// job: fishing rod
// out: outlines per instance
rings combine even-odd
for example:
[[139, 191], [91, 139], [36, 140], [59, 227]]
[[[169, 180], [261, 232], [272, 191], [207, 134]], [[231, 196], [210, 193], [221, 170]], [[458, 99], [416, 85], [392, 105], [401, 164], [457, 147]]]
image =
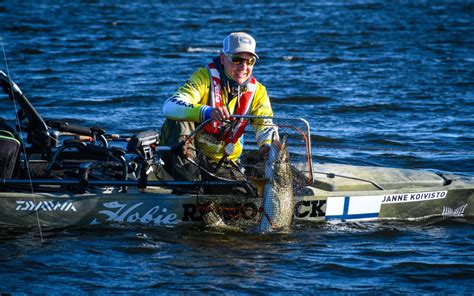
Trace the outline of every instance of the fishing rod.
[[6, 186], [4, 187], [25, 185], [36, 186], [77, 186], [82, 191], [74, 193], [86, 193], [85, 188], [91, 187], [121, 187], [122, 191], [121, 192], [126, 194], [126, 187], [135, 187], [143, 190], [147, 187], [192, 188], [206, 188], [218, 186], [235, 188], [236, 187], [241, 187], [245, 189], [250, 196], [255, 197], [259, 196], [251, 186], [248, 181], [242, 180], [231, 180], [227, 181], [223, 180], [215, 181], [153, 181], [131, 180], [103, 180], [71, 179], [64, 179], [60, 180], [54, 179], [35, 179], [31, 180], [27, 179], [0, 179], [0, 186]]
[[[30, 132], [36, 135], [47, 135], [46, 143], [40, 140], [38, 142], [38, 146], [41, 146], [49, 144], [49, 134], [46, 125], [39, 114], [29, 102], [15, 83], [9, 79], [10, 75], [7, 58], [2, 36], [0, 34], [0, 41], [7, 74], [0, 70], [0, 82], [3, 90], [12, 99], [15, 110], [16, 119], [18, 128], [21, 135], [21, 120], [19, 117], [19, 111], [16, 102], [17, 100], [21, 107], [31, 111], [30, 114], [30, 120], [38, 125], [38, 132], [34, 133]], [[36, 203], [36, 196], [32, 182], [31, 171], [28, 162], [28, 158], [25, 145], [21, 145], [25, 156], [28, 179], [31, 193], [32, 193], [34, 202]], [[44, 240], [41, 224], [40, 222], [38, 209], [35, 209], [36, 219], [41, 242], [42, 244]], [[32, 142], [35, 143], [35, 137], [33, 137]]]
[[[147, 186], [157, 187], [161, 186], [172, 187], [201, 187], [222, 186], [226, 187], [241, 186], [246, 186], [249, 182], [236, 180], [234, 181], [146, 181]], [[6, 186], [11, 185], [25, 185], [29, 184], [38, 185], [80, 185], [83, 180], [77, 179], [64, 179], [60, 180], [54, 179], [35, 179], [31, 180], [25, 179], [0, 179], [0, 185]], [[123, 186], [138, 187], [142, 184], [137, 180], [87, 180], [87, 184], [91, 186]]]

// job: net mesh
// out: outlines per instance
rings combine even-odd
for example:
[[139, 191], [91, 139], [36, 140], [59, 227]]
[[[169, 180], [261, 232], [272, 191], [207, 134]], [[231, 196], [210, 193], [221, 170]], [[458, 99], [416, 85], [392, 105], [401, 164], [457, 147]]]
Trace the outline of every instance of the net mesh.
[[[264, 161], [259, 153], [260, 146], [266, 144], [271, 146], [272, 140], [278, 141], [286, 136], [293, 173], [293, 184], [303, 186], [311, 184], [313, 180], [312, 171], [310, 134], [308, 124], [304, 119], [294, 118], [260, 117], [251, 116], [239, 116], [234, 120], [218, 125], [211, 121], [201, 124], [188, 138], [185, 143], [185, 155], [194, 161], [202, 169], [217, 177], [229, 180], [245, 180], [257, 182], [264, 181]], [[241, 140], [235, 141], [238, 137]]]

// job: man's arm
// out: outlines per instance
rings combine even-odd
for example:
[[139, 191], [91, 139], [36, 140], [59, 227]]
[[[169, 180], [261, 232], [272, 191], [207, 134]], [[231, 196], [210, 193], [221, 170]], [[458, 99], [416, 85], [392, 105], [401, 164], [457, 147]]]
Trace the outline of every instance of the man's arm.
[[[271, 119], [252, 119], [252, 125], [254, 129], [257, 143], [259, 147], [259, 153], [262, 157], [262, 158], [266, 159], [268, 154], [271, 143], [274, 130], [274, 126]], [[273, 112], [271, 106], [269, 97], [264, 86], [259, 83], [259, 87], [256, 93], [254, 98], [254, 102], [252, 110], [251, 115], [258, 116], [264, 116], [273, 117]]]
[[186, 83], [178, 89], [176, 93], [166, 100], [163, 106], [163, 115], [169, 119], [181, 121], [186, 121], [201, 122], [211, 117], [212, 107], [205, 105], [209, 94], [210, 81], [208, 72], [206, 68], [201, 68], [196, 71]]
[[[273, 113], [268, 95], [264, 86], [259, 83], [257, 91], [255, 94], [253, 105], [251, 110], [250, 115], [257, 116], [265, 116], [269, 117], [273, 116]], [[273, 125], [271, 119], [253, 119], [252, 123], [255, 133], [257, 142], [260, 147], [266, 144], [271, 144], [271, 140]]]

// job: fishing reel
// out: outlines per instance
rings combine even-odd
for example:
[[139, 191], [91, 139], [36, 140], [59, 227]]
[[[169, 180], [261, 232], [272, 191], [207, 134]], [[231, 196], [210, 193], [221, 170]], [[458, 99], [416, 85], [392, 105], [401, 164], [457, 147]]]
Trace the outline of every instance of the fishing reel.
[[134, 134], [129, 141], [127, 145], [127, 151], [133, 153], [137, 156], [131, 164], [131, 169], [136, 178], [138, 178], [139, 182], [139, 187], [143, 189], [146, 187], [146, 182], [150, 173], [154, 171], [154, 165], [158, 164], [161, 165], [162, 163], [161, 159], [158, 154], [157, 147], [159, 143], [159, 133], [154, 130], [147, 130]]
[[151, 165], [154, 161], [156, 155], [156, 148], [159, 143], [159, 133], [154, 130], [149, 130], [147, 131], [143, 131], [133, 135], [127, 145], [127, 151], [138, 154], [140, 156]]

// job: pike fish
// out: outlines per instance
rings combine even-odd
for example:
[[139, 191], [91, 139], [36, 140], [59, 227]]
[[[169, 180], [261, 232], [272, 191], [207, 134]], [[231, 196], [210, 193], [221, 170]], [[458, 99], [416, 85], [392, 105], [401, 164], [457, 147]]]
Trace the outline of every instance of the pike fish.
[[283, 232], [288, 231], [292, 223], [294, 203], [293, 199], [292, 174], [290, 159], [287, 144], [287, 139], [285, 136], [282, 143], [277, 139], [273, 139], [269, 154], [265, 164], [265, 175], [267, 182], [264, 187], [263, 202], [263, 209], [261, 218], [257, 227], [257, 232], [263, 233], [274, 232]]

